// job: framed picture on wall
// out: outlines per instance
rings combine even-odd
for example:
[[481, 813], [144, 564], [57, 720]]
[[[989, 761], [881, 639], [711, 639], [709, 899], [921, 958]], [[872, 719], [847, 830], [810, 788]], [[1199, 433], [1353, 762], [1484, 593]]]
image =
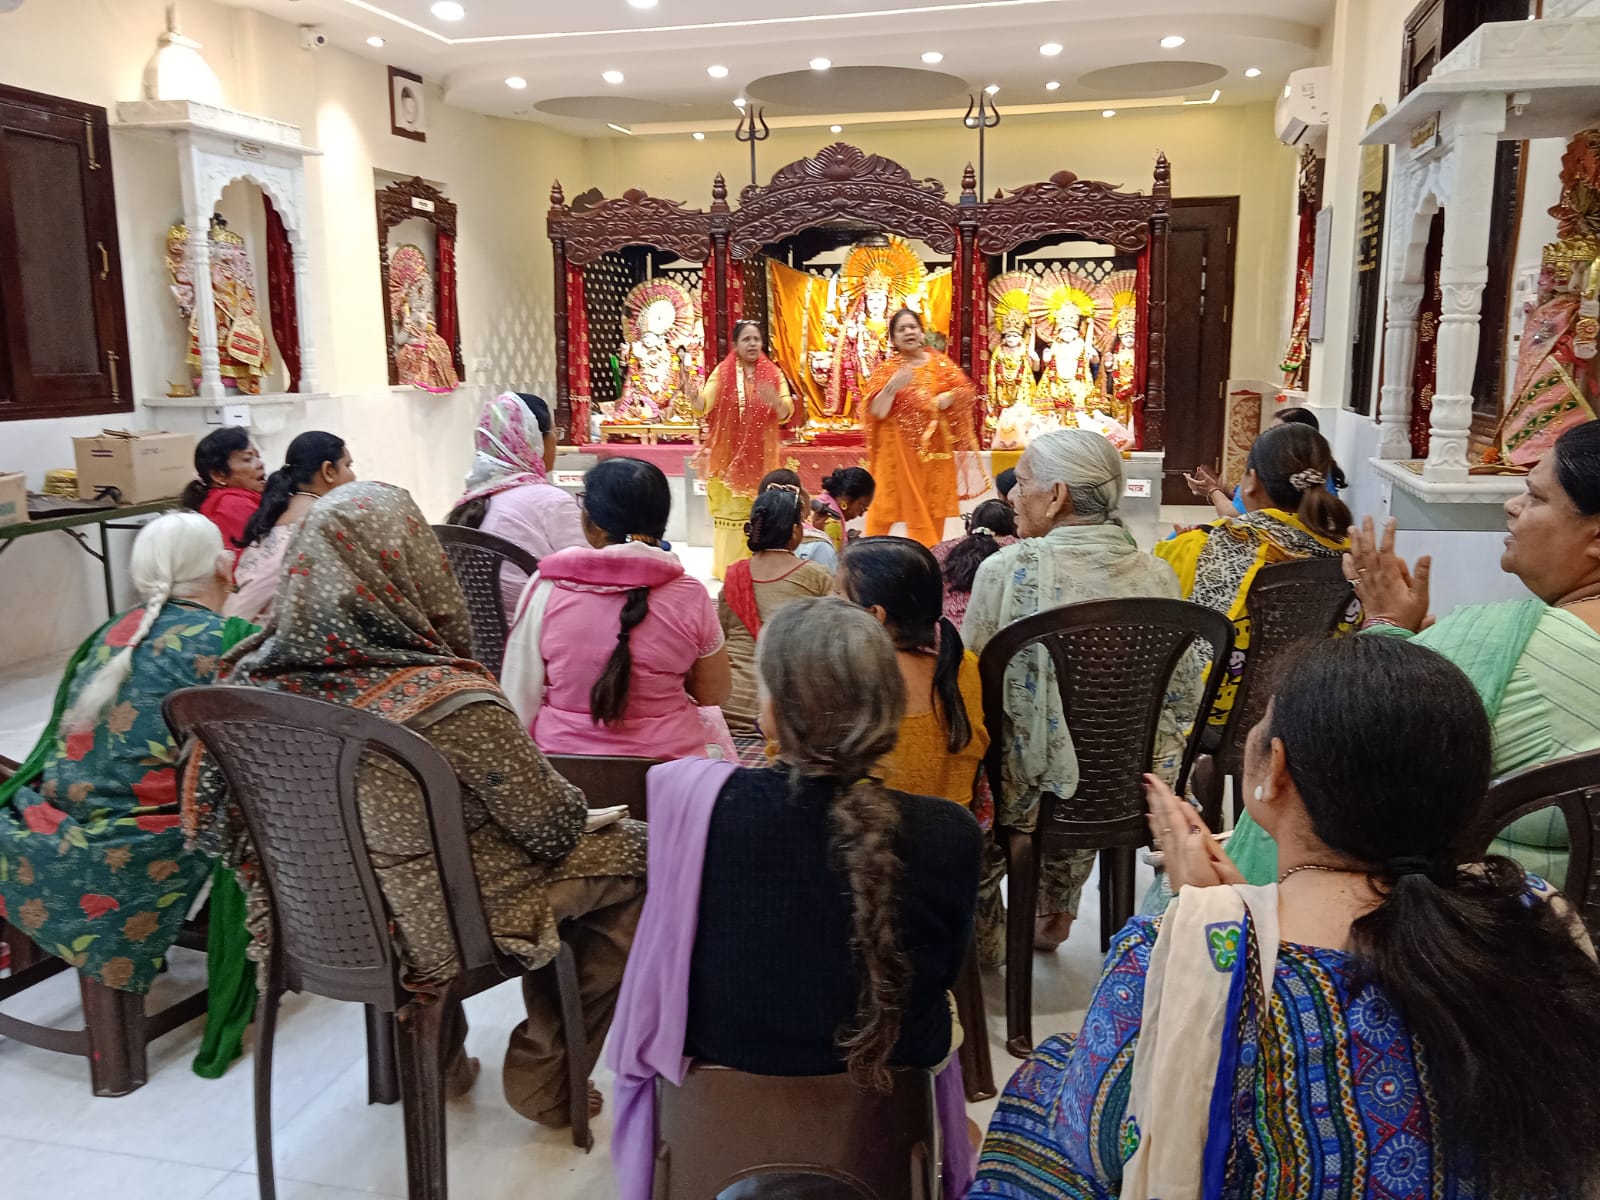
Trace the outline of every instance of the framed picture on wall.
[[391, 129], [393, 135], [421, 142], [426, 142], [426, 113], [423, 80], [419, 75], [391, 66], [388, 70], [390, 91]]

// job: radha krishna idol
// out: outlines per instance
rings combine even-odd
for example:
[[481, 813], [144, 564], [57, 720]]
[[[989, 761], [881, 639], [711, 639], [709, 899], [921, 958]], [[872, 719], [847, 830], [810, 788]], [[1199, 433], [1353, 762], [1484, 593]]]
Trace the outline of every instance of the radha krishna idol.
[[460, 386], [451, 348], [438, 333], [435, 319], [433, 275], [426, 256], [419, 246], [404, 243], [391, 254], [389, 273], [390, 320], [392, 335], [395, 339], [395, 358], [399, 384], [438, 394], [448, 393]]
[[685, 369], [698, 376], [700, 370], [690, 349], [698, 316], [693, 299], [681, 285], [670, 279], [656, 278], [634, 286], [624, 299], [624, 327], [628, 340], [623, 349], [625, 363], [622, 396], [606, 426], [633, 424], [680, 425], [691, 433], [698, 421], [689, 404], [682, 381]]

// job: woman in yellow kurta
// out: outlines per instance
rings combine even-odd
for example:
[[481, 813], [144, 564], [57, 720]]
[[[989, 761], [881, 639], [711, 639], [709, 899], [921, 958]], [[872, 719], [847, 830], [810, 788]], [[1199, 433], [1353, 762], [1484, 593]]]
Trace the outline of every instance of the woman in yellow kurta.
[[793, 415], [794, 403], [783, 374], [764, 352], [762, 328], [753, 321], [740, 321], [734, 326], [734, 350], [715, 368], [702, 387], [686, 372], [683, 383], [693, 412], [707, 419], [708, 435], [704, 465], [709, 505], [714, 524], [713, 576], [721, 580], [728, 565], [749, 555], [744, 532], [762, 476], [778, 466], [780, 428]]
[[1235, 644], [1209, 721], [1214, 726], [1225, 724], [1236, 694], [1250, 642], [1250, 620], [1245, 614], [1245, 599], [1258, 570], [1264, 566], [1303, 559], [1337, 557], [1349, 548], [1348, 532], [1352, 519], [1345, 504], [1325, 488], [1334, 467], [1329, 445], [1318, 432], [1303, 424], [1288, 424], [1268, 429], [1252, 445], [1239, 492], [1245, 511], [1242, 516], [1226, 517], [1158, 544], [1154, 552], [1174, 568], [1186, 598], [1226, 614], [1235, 622]]
[[921, 318], [911, 309], [901, 309], [890, 320], [889, 333], [896, 354], [875, 372], [866, 389], [865, 426], [871, 474], [876, 482], [876, 495], [867, 519], [868, 536], [888, 534], [897, 522], [906, 522], [908, 536], [929, 547], [943, 540], [945, 519], [959, 515], [959, 500], [981, 494], [989, 481], [965, 478], [982, 474], [975, 455], [979, 448], [973, 417], [977, 389], [970, 378], [944, 354], [927, 348]]

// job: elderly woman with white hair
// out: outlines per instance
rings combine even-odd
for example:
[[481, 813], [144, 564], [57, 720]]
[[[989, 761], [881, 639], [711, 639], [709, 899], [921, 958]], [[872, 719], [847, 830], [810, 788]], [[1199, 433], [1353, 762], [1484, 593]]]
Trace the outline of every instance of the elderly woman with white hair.
[[175, 512], [156, 519], [141, 531], [132, 550], [131, 573], [141, 604], [106, 623], [79, 648], [69, 663], [44, 732], [23, 766], [0, 786], [0, 914], [50, 953], [67, 958], [85, 977], [112, 989], [146, 993], [212, 865], [204, 855], [185, 851], [177, 802], [177, 751], [160, 711], [165, 696], [179, 689], [211, 682], [228, 641], [255, 627], [218, 615], [231, 592], [233, 559], [214, 523], [196, 512]]
[[[1171, 567], [1140, 550], [1121, 524], [1117, 511], [1124, 484], [1121, 455], [1101, 434], [1069, 428], [1036, 437], [1017, 464], [1015, 489], [1011, 494], [1021, 540], [984, 560], [975, 577], [962, 631], [963, 643], [979, 654], [1003, 626], [1065, 604], [1124, 597], [1181, 598], [1179, 582]], [[1021, 830], [1034, 829], [1044, 793], [1070, 799], [1080, 782], [1078, 764], [1047, 656], [1036, 649], [1014, 659], [1006, 678], [1006, 709], [1013, 725], [1004, 763], [1003, 795], [996, 797], [996, 825]], [[1091, 850], [1047, 858], [1042, 862], [1035, 946], [1051, 952], [1067, 938], [1095, 855]], [[981, 960], [987, 967], [1004, 962], [1005, 913], [998, 886], [1006, 868], [1003, 853], [991, 842], [979, 896], [978, 935]], [[1199, 689], [1199, 662], [1186, 660], [1175, 676], [1157, 738], [1156, 767], [1174, 764], [1182, 751], [1182, 700]]]

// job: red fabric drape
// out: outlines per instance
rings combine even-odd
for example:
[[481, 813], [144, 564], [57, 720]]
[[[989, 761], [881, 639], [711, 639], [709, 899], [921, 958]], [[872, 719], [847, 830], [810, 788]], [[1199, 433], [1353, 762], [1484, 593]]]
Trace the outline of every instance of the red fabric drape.
[[1132, 417], [1135, 436], [1135, 449], [1145, 448], [1145, 419], [1144, 412], [1148, 387], [1149, 331], [1150, 309], [1150, 248], [1147, 244], [1137, 258], [1137, 301], [1135, 388]]
[[[967, 270], [961, 251], [963, 246], [958, 238], [956, 251], [952, 258], [952, 305], [950, 317], [950, 329], [947, 352], [958, 365], [965, 363], [963, 353], [965, 340], [962, 317], [964, 309], [960, 299], [967, 294], [964, 282]], [[980, 395], [983, 386], [980, 382]]]
[[580, 446], [588, 443], [589, 437], [591, 400], [590, 381], [590, 346], [583, 273], [581, 269], [569, 263], [566, 267], [568, 364], [567, 369], [567, 382], [571, 424], [568, 434], [571, 444]]
[[743, 318], [745, 293], [744, 262], [733, 257], [729, 250], [726, 266], [726, 272], [728, 291], [728, 334], [730, 346], [732, 342], [732, 329], [734, 324]]
[[467, 379], [459, 342], [459, 323], [457, 307], [457, 280], [454, 236], [441, 232], [437, 236], [438, 271], [436, 331], [449, 349], [458, 375], [463, 382]]
[[285, 226], [270, 197], [263, 194], [266, 230], [267, 286], [272, 333], [288, 374], [288, 391], [300, 391], [301, 357], [295, 270], [292, 250]]
[[[970, 284], [967, 290], [972, 314], [972, 377], [983, 395], [987, 386], [990, 352], [988, 292], [989, 275], [987, 257], [975, 245], [970, 272]], [[993, 411], [992, 398], [985, 397], [981, 419], [975, 419], [980, 442], [986, 448], [992, 438], [989, 414]], [[958, 322], [960, 309], [959, 298], [960, 293], [956, 293], [958, 299], [954, 306], [953, 318]]]
[[751, 573], [749, 560], [745, 559], [732, 564], [726, 569], [722, 592], [722, 596], [753, 638], [759, 637], [761, 621], [753, 585], [754, 581]]
[[1413, 400], [1410, 421], [1410, 436], [1413, 456], [1419, 459], [1428, 456], [1431, 437], [1431, 412], [1437, 377], [1437, 340], [1442, 309], [1440, 274], [1445, 213], [1441, 210], [1433, 216], [1424, 258], [1423, 277], [1427, 288], [1419, 314], [1416, 338], [1417, 346], [1412, 385]]

